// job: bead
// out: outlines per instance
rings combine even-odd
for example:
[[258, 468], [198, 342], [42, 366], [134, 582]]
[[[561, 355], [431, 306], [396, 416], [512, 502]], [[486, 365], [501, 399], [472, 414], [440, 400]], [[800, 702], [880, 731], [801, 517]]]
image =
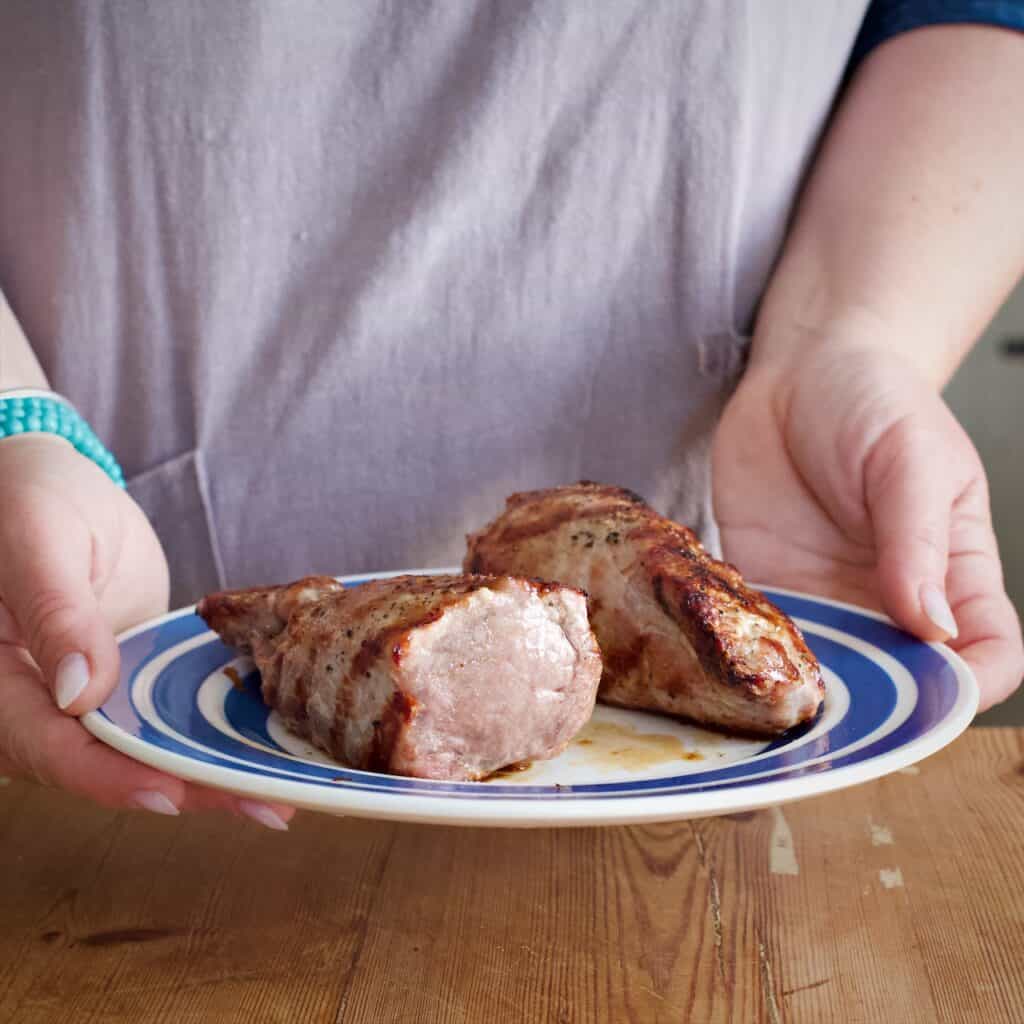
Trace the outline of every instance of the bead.
[[39, 397], [21, 397], [5, 399], [0, 396], [0, 439], [28, 432], [44, 432], [54, 434], [67, 440], [84, 456], [95, 462], [118, 487], [125, 488], [124, 475], [112, 453], [106, 449], [92, 430], [69, 404], [59, 398]]

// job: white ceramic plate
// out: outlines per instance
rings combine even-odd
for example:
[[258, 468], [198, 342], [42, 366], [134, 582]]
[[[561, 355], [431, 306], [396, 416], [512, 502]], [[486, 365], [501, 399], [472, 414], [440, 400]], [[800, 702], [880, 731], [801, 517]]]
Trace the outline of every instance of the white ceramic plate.
[[[120, 637], [122, 664], [120, 683], [108, 701], [81, 721], [95, 736], [132, 757], [187, 780], [249, 796], [344, 815], [458, 825], [541, 826], [619, 824], [717, 815], [766, 806], [828, 792], [874, 779], [926, 757], [950, 743], [970, 723], [978, 704], [978, 687], [968, 667], [947, 647], [918, 642], [877, 614], [848, 605], [764, 587], [769, 596], [796, 621], [825, 669], [826, 703], [819, 720], [771, 743], [726, 737], [662, 717], [599, 706], [592, 720], [559, 758], [480, 783], [443, 783], [357, 771], [341, 766], [288, 733], [260, 701], [256, 669], [219, 640], [189, 607], [132, 630]], [[351, 586], [379, 576], [343, 578]]]

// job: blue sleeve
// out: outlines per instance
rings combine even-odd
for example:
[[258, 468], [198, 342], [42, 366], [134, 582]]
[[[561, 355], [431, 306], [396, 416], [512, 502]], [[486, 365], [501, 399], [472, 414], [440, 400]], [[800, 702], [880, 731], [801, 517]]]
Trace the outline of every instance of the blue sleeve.
[[967, 24], [983, 24], [1024, 31], [1024, 0], [871, 0], [850, 59], [849, 68], [853, 68], [872, 50], [886, 40], [898, 34], [926, 26], [956, 23]]

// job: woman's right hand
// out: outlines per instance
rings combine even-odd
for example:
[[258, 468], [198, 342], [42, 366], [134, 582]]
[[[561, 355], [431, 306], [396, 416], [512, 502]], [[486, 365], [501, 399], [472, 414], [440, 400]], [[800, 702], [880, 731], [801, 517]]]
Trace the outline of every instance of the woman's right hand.
[[76, 717], [101, 705], [114, 688], [119, 672], [119, 653], [114, 633], [167, 610], [168, 568], [160, 543], [140, 507], [96, 466], [60, 438], [38, 433], [0, 440], [0, 721], [0, 775], [23, 776], [77, 793], [106, 806], [143, 808], [168, 815], [199, 807], [217, 807], [243, 813], [272, 828], [285, 828], [292, 809], [258, 803], [196, 786], [132, 760], [101, 743], [83, 728]]

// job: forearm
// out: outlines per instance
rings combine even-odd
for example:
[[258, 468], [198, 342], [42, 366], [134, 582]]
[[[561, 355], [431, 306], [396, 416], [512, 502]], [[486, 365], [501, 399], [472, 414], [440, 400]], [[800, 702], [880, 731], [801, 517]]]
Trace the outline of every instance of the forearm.
[[1024, 270], [1024, 138], [1019, 101], [1024, 92], [1024, 36], [1000, 29], [960, 25], [917, 30], [884, 43], [859, 68], [838, 109], [805, 186], [789, 236], [759, 312], [751, 366], [783, 365], [810, 346], [834, 344], [846, 337], [856, 344], [893, 346], [933, 383], [943, 385]]
[[48, 383], [46, 377], [19, 324], [1, 292], [0, 295], [0, 391], [17, 387], [29, 387], [48, 388]]

